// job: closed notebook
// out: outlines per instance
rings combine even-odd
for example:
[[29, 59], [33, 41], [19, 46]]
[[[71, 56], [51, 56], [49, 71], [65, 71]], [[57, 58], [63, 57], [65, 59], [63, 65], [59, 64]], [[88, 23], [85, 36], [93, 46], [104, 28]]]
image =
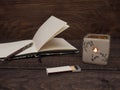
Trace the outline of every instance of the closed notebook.
[[35, 34], [33, 38], [34, 39], [28, 40], [23, 40], [14, 42], [2, 43], [0, 45], [0, 50], [3, 52], [0, 52], [0, 58], [2, 58], [6, 57], [15, 51], [19, 49], [32, 42], [33, 42], [33, 45], [29, 48], [25, 50], [18, 54], [19, 55], [23, 55], [31, 53], [43, 52], [48, 51], [56, 51], [67, 50], [65, 51], [74, 50], [78, 50], [75, 47], [70, 44], [65, 40], [62, 38], [54, 38], [54, 37], [62, 32], [69, 27], [66, 22], [57, 18], [53, 16], [52, 16], [47, 19], [49, 20], [47, 20], [43, 23]]

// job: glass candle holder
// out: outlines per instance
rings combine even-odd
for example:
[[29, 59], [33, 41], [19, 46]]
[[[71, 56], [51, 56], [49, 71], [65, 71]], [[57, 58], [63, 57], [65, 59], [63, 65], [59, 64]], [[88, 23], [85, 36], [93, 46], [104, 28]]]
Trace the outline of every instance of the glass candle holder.
[[83, 58], [82, 56], [83, 62], [88, 63], [94, 64], [105, 65], [108, 63], [108, 59], [110, 50], [110, 36], [109, 35], [101, 34], [88, 34], [84, 37], [83, 44]]

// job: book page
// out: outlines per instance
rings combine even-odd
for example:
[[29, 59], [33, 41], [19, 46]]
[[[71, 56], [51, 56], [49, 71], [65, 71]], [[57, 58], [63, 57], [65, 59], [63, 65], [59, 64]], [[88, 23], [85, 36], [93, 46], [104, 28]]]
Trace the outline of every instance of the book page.
[[[13, 42], [5, 43], [1, 43], [0, 46], [0, 50], [1, 50], [0, 54], [0, 58], [1, 58], [5, 57], [18, 50], [31, 42], [34, 42], [31, 40], [23, 40], [21, 41]], [[35, 45], [33, 44], [31, 47], [18, 54], [19, 55], [30, 53], [35, 52], [37, 52]]]
[[52, 39], [45, 44], [40, 50], [40, 52], [44, 51], [48, 51], [61, 50], [78, 50], [70, 44], [62, 38], [54, 38]]
[[38, 30], [35, 35], [34, 34], [33, 40], [38, 51], [39, 50], [42, 48], [43, 44], [44, 45], [51, 39], [61, 32], [62, 31], [66, 29], [67, 27], [68, 29], [68, 27], [67, 23], [53, 16], [52, 16], [44, 23], [43, 24]]

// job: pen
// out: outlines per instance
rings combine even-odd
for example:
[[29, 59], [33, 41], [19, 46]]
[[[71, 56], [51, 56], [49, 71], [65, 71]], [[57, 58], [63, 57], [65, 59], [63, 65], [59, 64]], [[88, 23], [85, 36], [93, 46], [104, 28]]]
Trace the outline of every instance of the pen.
[[19, 49], [7, 56], [4, 60], [5, 61], [11, 61], [11, 57], [12, 58], [19, 53], [29, 48], [34, 44], [32, 42], [28, 44]]

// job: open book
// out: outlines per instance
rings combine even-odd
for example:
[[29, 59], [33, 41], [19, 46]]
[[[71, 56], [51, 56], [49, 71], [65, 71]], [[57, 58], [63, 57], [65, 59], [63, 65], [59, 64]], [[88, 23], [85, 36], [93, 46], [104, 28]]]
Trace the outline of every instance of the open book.
[[16, 55], [20, 56], [18, 55], [23, 55], [27, 54], [40, 52], [51, 51], [56, 51], [69, 50], [67, 51], [72, 50], [77, 50], [77, 49], [62, 38], [53, 38], [57, 35], [69, 27], [65, 21], [64, 23], [64, 21], [57, 18], [53, 16], [51, 16], [47, 21], [43, 23], [34, 36], [32, 40], [25, 40], [13, 42], [5, 43], [1, 43], [0, 46], [0, 50], [1, 50], [0, 54], [0, 58], [2, 58], [7, 57], [7, 56], [21, 48], [30, 43], [33, 42], [33, 45], [29, 48], [25, 50], [18, 54]]

